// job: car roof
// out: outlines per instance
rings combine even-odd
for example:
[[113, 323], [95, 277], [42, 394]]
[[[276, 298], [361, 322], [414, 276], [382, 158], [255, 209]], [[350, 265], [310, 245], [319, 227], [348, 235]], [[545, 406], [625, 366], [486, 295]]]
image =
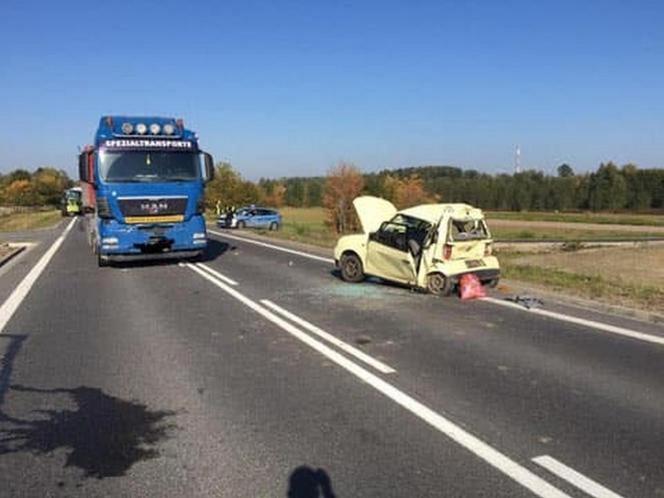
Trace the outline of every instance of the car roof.
[[483, 215], [481, 210], [465, 203], [449, 203], [445, 204], [423, 204], [402, 210], [397, 213], [423, 220], [433, 224], [437, 223], [445, 214], [449, 214], [453, 218], [482, 218]]
[[265, 210], [273, 212], [277, 213], [276, 212], [278, 211], [274, 208], [265, 207], [259, 206], [245, 206], [238, 209], [241, 210]]

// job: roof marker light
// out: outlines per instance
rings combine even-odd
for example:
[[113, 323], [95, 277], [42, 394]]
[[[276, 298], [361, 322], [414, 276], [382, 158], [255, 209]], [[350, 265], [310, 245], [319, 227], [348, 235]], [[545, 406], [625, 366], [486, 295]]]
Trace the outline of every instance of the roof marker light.
[[128, 122], [126, 122], [122, 124], [121, 129], [123, 134], [128, 135], [132, 134], [134, 128], [132, 124]]
[[138, 123], [136, 126], [136, 132], [141, 135], [144, 135], [147, 131], [147, 126], [143, 123]]
[[152, 123], [150, 126], [150, 133], [153, 135], [157, 135], [159, 134], [161, 130], [161, 126], [157, 123]]
[[175, 128], [172, 124], [168, 123], [164, 125], [163, 129], [163, 133], [167, 135], [171, 135], [174, 134], [175, 130]]

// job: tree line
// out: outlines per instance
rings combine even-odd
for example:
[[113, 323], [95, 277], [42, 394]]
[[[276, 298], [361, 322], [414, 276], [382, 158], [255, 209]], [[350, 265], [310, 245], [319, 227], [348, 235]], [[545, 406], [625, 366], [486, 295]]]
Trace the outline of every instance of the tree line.
[[[267, 178], [254, 182], [244, 179], [232, 165], [225, 163], [218, 164], [216, 178], [206, 186], [206, 199], [209, 207], [214, 208], [218, 201], [224, 206], [258, 203], [273, 206], [316, 207], [329, 205], [330, 191], [339, 188], [334, 179], [339, 177], [353, 185], [358, 194], [376, 195], [390, 200], [399, 207], [425, 202], [466, 202], [484, 209], [503, 210], [588, 210], [592, 211], [615, 210], [647, 211], [664, 209], [664, 168], [641, 169], [631, 163], [621, 167], [609, 161], [600, 165], [595, 171], [578, 174], [567, 164], [559, 165], [556, 176], [533, 170], [512, 174], [491, 174], [449, 166], [423, 166], [363, 173], [352, 164], [342, 163], [331, 169], [327, 176]], [[74, 185], [66, 172], [50, 167], [41, 167], [32, 172], [20, 168], [0, 176], [0, 205], [32, 206], [37, 205], [57, 205], [64, 190]]]
[[[617, 210], [647, 211], [664, 209], [664, 169], [642, 169], [630, 163], [621, 167], [610, 162], [601, 164], [595, 171], [577, 175], [569, 165], [563, 164], [557, 168], [557, 175], [550, 175], [534, 170], [511, 174], [491, 174], [449, 166], [427, 166], [403, 168], [362, 174], [363, 181], [362, 193], [396, 200], [395, 204], [404, 205], [404, 199], [398, 200], [399, 195], [406, 198], [421, 197], [434, 202], [465, 202], [485, 209], [521, 211], [526, 210], [588, 210], [592, 211]], [[256, 200], [260, 200], [260, 191], [270, 192], [276, 185], [285, 192], [277, 199], [284, 205], [300, 207], [323, 206], [327, 177], [316, 176], [273, 179], [262, 179], [257, 183]], [[404, 193], [404, 189], [416, 189], [409, 195]]]
[[6, 174], [0, 174], [0, 205], [7, 206], [55, 206], [59, 205], [63, 191], [75, 185], [65, 171], [50, 167], [41, 167], [32, 172], [22, 169], [16, 169]]

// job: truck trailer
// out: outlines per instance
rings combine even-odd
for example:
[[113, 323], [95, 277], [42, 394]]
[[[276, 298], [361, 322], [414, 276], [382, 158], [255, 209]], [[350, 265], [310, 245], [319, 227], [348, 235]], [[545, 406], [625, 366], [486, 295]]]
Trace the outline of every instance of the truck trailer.
[[214, 178], [213, 156], [200, 150], [197, 135], [185, 127], [181, 119], [157, 117], [105, 116], [100, 119], [93, 145], [84, 147], [79, 157], [79, 174], [83, 189], [82, 208], [87, 220], [88, 237], [99, 266], [105, 266], [114, 261], [128, 261], [140, 259], [188, 258], [199, 257], [205, 250], [207, 243], [204, 194], [205, 183]]

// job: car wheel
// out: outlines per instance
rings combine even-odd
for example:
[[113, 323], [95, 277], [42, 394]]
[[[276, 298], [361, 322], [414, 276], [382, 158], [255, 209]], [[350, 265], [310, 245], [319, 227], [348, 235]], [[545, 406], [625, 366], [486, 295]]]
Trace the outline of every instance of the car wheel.
[[440, 273], [432, 273], [427, 276], [427, 289], [431, 294], [446, 296], [450, 294], [452, 288], [452, 284], [451, 280]]
[[365, 277], [361, 260], [356, 254], [348, 253], [341, 256], [340, 265], [341, 276], [344, 281], [356, 283], [361, 282]]
[[236, 225], [236, 228], [239, 229], [244, 229], [246, 225], [244, 221], [238, 221]]
[[269, 226], [269, 230], [271, 231], [275, 231], [278, 230], [279, 226], [277, 222], [271, 222]]
[[109, 266], [110, 262], [107, 257], [102, 256], [101, 254], [97, 254], [97, 263], [98, 267], [105, 267]]

